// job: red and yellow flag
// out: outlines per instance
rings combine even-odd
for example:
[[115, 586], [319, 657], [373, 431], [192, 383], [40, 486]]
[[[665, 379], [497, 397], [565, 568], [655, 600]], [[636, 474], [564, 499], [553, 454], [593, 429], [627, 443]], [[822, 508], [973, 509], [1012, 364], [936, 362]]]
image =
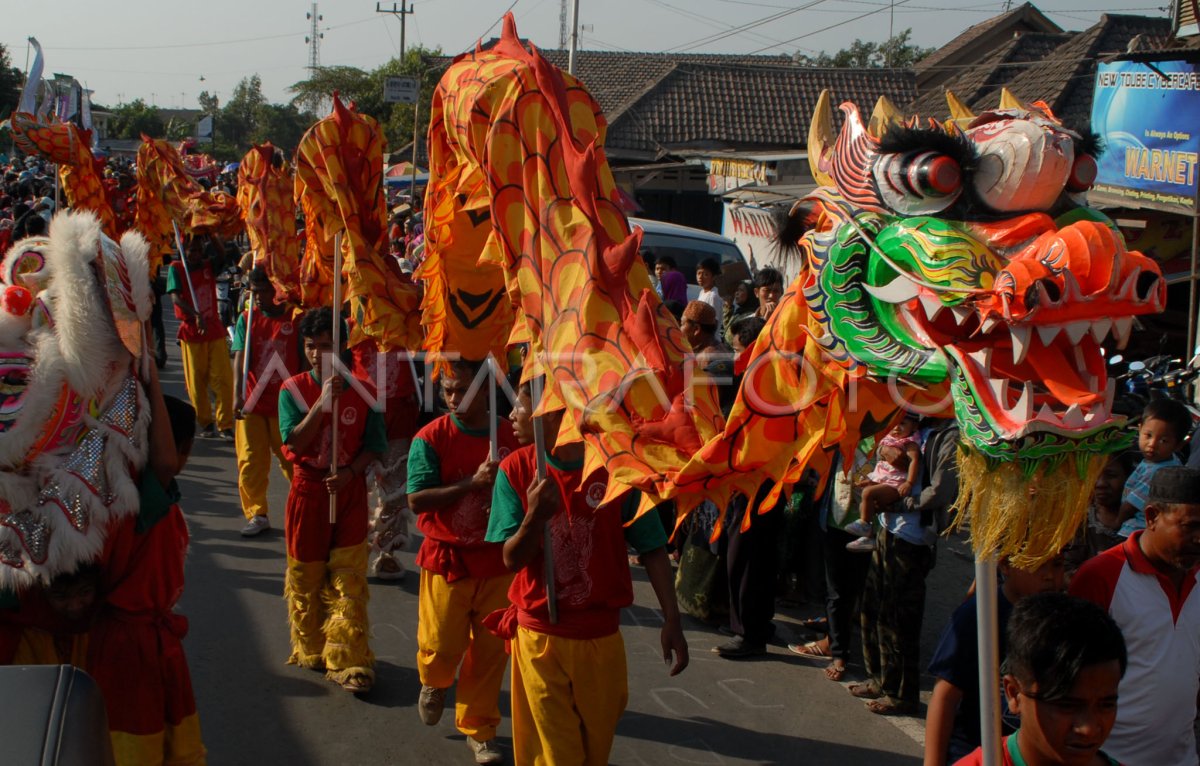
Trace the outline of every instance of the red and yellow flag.
[[364, 335], [374, 339], [382, 350], [420, 347], [420, 319], [418, 290], [399, 270], [399, 265], [388, 253], [386, 210], [382, 183], [384, 138], [376, 120], [343, 105], [335, 93], [333, 112], [310, 128], [297, 147], [295, 196], [302, 204], [306, 221], [306, 247], [301, 268], [300, 285], [305, 305], [329, 305], [331, 295], [334, 237], [342, 233], [343, 272], [354, 321], [350, 345], [356, 344]]
[[104, 233], [115, 240], [119, 237], [115, 215], [104, 188], [101, 171], [103, 164], [97, 162], [90, 148], [90, 134], [71, 123], [42, 123], [33, 115], [17, 111], [11, 118], [14, 143], [22, 153], [40, 156], [57, 164], [61, 187], [68, 206], [76, 210], [86, 210], [94, 213], [100, 222]]
[[151, 245], [152, 270], [164, 255], [175, 250], [173, 222], [177, 222], [182, 232], [232, 237], [238, 234], [242, 226], [240, 210], [234, 197], [225, 193], [207, 191], [197, 183], [187, 171], [177, 150], [164, 140], [155, 140], [144, 136], [137, 157], [138, 178], [136, 222], [137, 229]]
[[255, 265], [262, 265], [280, 296], [293, 303], [300, 303], [299, 269], [300, 265], [300, 238], [296, 231], [295, 208], [293, 197], [294, 182], [288, 166], [280, 152], [270, 143], [252, 147], [243, 158], [239, 166], [237, 200], [244, 218]]
[[640, 231], [630, 232], [603, 149], [606, 124], [598, 104], [580, 82], [521, 45], [510, 13], [497, 46], [462, 56], [445, 72], [435, 97], [440, 118], [431, 133], [431, 189], [448, 188], [467, 195], [464, 209], [479, 211], [479, 185], [484, 185], [496, 246], [485, 246], [482, 261], [503, 268], [503, 281], [491, 276], [486, 288], [506, 287], [522, 318], [536, 358], [548, 376], [546, 409], [566, 408], [559, 443], [583, 440], [587, 447], [585, 474], [605, 465], [611, 476], [606, 499], [614, 499], [634, 487], [644, 492], [642, 511], [672, 496], [672, 478], [694, 453], [719, 432], [723, 423], [712, 385], [690, 385], [688, 370], [691, 349], [653, 289], [639, 253]]

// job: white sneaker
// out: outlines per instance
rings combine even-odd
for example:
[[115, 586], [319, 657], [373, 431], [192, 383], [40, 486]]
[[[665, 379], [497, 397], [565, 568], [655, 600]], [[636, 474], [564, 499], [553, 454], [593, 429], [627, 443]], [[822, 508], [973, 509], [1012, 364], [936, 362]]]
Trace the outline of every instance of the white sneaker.
[[256, 515], [243, 527], [240, 533], [242, 537], [251, 537], [256, 536], [269, 529], [271, 525], [267, 516], [261, 515]]
[[494, 739], [483, 742], [479, 742], [468, 736], [466, 739], [467, 743], [474, 755], [475, 764], [495, 764], [502, 763], [504, 759], [502, 753]]
[[875, 550], [876, 546], [876, 542], [875, 538], [867, 536], [862, 536], [851, 542], [846, 545], [847, 550], [853, 552], [870, 552]]
[[852, 522], [843, 527], [844, 531], [850, 534], [861, 537], [870, 535], [872, 528], [870, 524], [859, 519]]

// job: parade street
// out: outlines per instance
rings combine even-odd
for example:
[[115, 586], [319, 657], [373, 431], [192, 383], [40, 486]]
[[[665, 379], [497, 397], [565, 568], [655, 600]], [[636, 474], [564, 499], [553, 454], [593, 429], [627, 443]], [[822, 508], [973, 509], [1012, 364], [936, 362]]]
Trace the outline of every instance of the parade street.
[[[271, 476], [271, 530], [256, 538], [241, 538], [233, 442], [199, 439], [180, 481], [192, 537], [185, 592], [180, 609], [191, 621], [186, 644], [205, 743], [212, 764], [324, 766], [471, 762], [463, 736], [454, 729], [452, 705], [437, 727], [422, 726], [415, 707], [420, 686], [415, 669], [418, 577], [412, 562], [420, 539], [411, 540], [403, 560], [410, 573], [402, 583], [371, 581], [370, 617], [378, 678], [374, 689], [360, 700], [325, 680], [320, 673], [284, 664], [289, 651], [283, 588], [284, 554], [282, 515], [286, 487], [280, 474]], [[684, 617], [692, 664], [682, 675], [669, 679], [658, 646], [659, 619], [644, 571], [634, 568], [636, 602], [621, 618], [629, 665], [629, 702], [609, 762], [622, 765], [711, 764], [899, 765], [920, 763], [922, 724], [918, 719], [877, 717], [822, 674], [822, 665], [797, 658], [785, 649], [797, 617], [817, 614], [816, 608], [781, 611], [776, 620], [780, 632], [767, 657], [741, 661], [722, 660], [710, 650], [726, 638], [697, 621]], [[927, 658], [944, 620], [970, 580], [969, 567], [956, 552], [963, 550], [961, 541], [941, 546], [925, 623], [922, 657]], [[163, 377], [167, 393], [184, 394], [174, 346]], [[507, 754], [511, 733], [506, 680], [499, 737]], [[848, 680], [861, 676], [861, 667], [852, 665]]]

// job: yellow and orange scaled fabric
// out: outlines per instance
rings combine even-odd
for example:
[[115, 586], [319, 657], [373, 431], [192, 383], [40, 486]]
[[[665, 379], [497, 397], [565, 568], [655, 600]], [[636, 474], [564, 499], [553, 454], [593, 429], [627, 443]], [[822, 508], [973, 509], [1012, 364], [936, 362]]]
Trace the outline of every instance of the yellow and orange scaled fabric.
[[151, 273], [155, 273], [164, 254], [175, 250], [173, 222], [177, 222], [182, 233], [207, 234], [231, 238], [241, 232], [241, 215], [235, 197], [221, 192], [211, 192], [200, 186], [187, 171], [177, 150], [164, 140], [144, 137], [137, 156], [138, 177], [136, 223], [137, 229], [150, 244]]
[[[444, 269], [447, 276], [480, 261], [479, 280], [489, 265], [503, 271], [488, 278], [487, 290], [506, 287], [519, 315], [512, 341], [528, 339], [536, 363], [524, 372], [527, 377], [543, 369], [547, 376], [547, 394], [539, 410], [566, 409], [558, 443], [583, 440], [586, 446], [585, 476], [604, 465], [610, 473], [606, 503], [633, 488], [643, 490], [642, 512], [674, 495], [673, 474], [721, 428], [723, 422], [712, 385], [692, 385], [686, 370], [690, 348], [654, 290], [638, 253], [642, 233], [629, 229], [603, 149], [606, 124], [599, 106], [581, 83], [521, 45], [510, 13], [495, 47], [462, 56], [449, 67], [435, 93], [433, 112], [438, 118], [430, 133], [430, 202], [435, 208], [435, 241], [449, 241], [438, 257], [464, 259], [467, 266]], [[456, 230], [472, 217], [460, 215], [447, 223], [442, 206], [448, 193], [465, 195], [459, 206], [480, 216], [486, 200], [496, 243], [477, 253], [453, 243], [478, 242], [478, 232]], [[698, 495], [681, 500], [690, 507], [703, 499]], [[447, 338], [463, 328], [446, 323]]]
[[254, 264], [263, 266], [269, 278], [281, 297], [292, 303], [300, 303], [299, 285], [300, 239], [296, 231], [294, 193], [294, 182], [286, 162], [281, 161], [282, 155], [269, 143], [252, 147], [243, 158], [239, 166], [237, 200], [242, 212], [250, 244]]
[[332, 293], [334, 239], [337, 234], [342, 233], [342, 271], [346, 281], [345, 299], [350, 301], [353, 322], [348, 345], [355, 345], [366, 337], [374, 339], [382, 351], [420, 348], [420, 310], [417, 290], [388, 253], [386, 210], [382, 181], [385, 139], [376, 120], [346, 107], [334, 93], [333, 113], [312, 126], [302, 139], [296, 151], [295, 196], [305, 213], [306, 247], [302, 260], [299, 279], [302, 303], [309, 307], [330, 305]]
[[92, 211], [100, 222], [104, 234], [115, 240], [122, 233], [117, 230], [116, 216], [106, 194], [98, 164], [90, 148], [90, 132], [81, 130], [72, 123], [40, 123], [35, 116], [27, 113], [17, 112], [11, 118], [14, 142], [19, 150], [26, 154], [40, 156], [57, 164], [62, 191], [68, 206], [76, 210]]

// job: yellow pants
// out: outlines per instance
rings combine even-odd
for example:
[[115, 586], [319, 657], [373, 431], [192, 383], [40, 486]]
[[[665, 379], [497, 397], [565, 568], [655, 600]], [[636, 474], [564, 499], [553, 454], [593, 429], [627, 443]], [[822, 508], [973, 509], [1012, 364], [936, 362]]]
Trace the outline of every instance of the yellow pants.
[[216, 429], [221, 430], [231, 430], [234, 424], [233, 411], [233, 392], [231, 363], [226, 341], [222, 339], [205, 342], [181, 342], [184, 377], [190, 400], [196, 410], [196, 427], [202, 430], [214, 423], [210, 392], [216, 395]]
[[193, 714], [183, 719], [178, 725], [166, 725], [164, 731], [151, 735], [136, 735], [124, 732], [112, 731], [110, 735], [113, 747], [116, 766], [206, 766], [206, 750], [201, 741], [198, 714]]
[[618, 721], [626, 705], [628, 696], [626, 658], [620, 631], [599, 639], [577, 640], [547, 635], [519, 627], [512, 643], [512, 716], [514, 763], [518, 766], [560, 766], [564, 764], [579, 764], [583, 766], [604, 766], [608, 761]]
[[292, 651], [287, 663], [315, 669], [325, 668], [328, 679], [341, 684], [352, 676], [362, 674], [374, 679], [374, 656], [368, 644], [369, 627], [367, 609], [369, 594], [366, 578], [367, 546], [365, 542], [352, 547], [332, 549], [328, 561], [301, 562], [287, 556], [284, 593], [288, 606]]
[[268, 516], [267, 494], [272, 453], [276, 458], [290, 486], [292, 471], [291, 465], [284, 456], [278, 418], [270, 418], [251, 413], [245, 413], [243, 418], [235, 422], [235, 441], [238, 475], [238, 486], [242, 510], [248, 520], [257, 515]]
[[513, 578], [512, 574], [482, 579], [466, 578], [450, 583], [443, 576], [422, 570], [420, 580], [417, 664], [422, 685], [443, 689], [454, 685], [457, 670], [458, 681], [455, 693], [455, 723], [458, 730], [477, 741], [494, 739], [500, 720], [499, 697], [507, 662], [504, 641], [491, 634], [481, 621], [492, 612], [509, 607], [508, 590]]

